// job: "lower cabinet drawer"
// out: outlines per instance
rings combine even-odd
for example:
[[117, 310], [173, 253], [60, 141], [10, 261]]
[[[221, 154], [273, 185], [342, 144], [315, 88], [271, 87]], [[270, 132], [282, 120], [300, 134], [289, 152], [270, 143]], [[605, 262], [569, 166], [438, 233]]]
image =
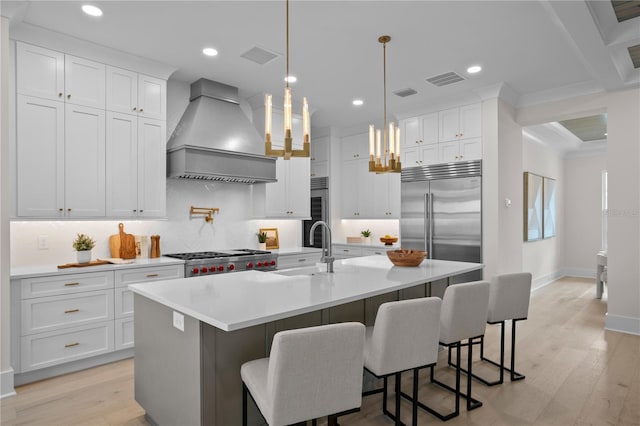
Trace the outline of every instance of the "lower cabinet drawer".
[[29, 278], [21, 280], [21, 298], [23, 299], [75, 293], [76, 292], [102, 290], [114, 287], [114, 276], [112, 271], [100, 272], [74, 274]]
[[21, 337], [21, 371], [24, 372], [98, 355], [105, 353], [112, 352], [114, 348], [114, 321], [107, 321], [101, 323], [27, 336]]
[[22, 336], [26, 335], [102, 321], [113, 319], [114, 311], [113, 299], [114, 295], [113, 290], [103, 290], [65, 295], [22, 300]]
[[284, 255], [280, 255], [278, 258], [278, 269], [286, 269], [299, 267], [306, 266], [312, 266], [319, 262], [322, 256], [321, 253], [308, 253], [310, 254]]
[[115, 286], [125, 286], [132, 284], [144, 282], [183, 278], [184, 276], [184, 265], [180, 264], [181, 265], [173, 265], [135, 268], [115, 271]]
[[134, 347], [134, 320], [132, 316], [128, 318], [118, 319], [115, 320], [115, 351], [119, 350]]

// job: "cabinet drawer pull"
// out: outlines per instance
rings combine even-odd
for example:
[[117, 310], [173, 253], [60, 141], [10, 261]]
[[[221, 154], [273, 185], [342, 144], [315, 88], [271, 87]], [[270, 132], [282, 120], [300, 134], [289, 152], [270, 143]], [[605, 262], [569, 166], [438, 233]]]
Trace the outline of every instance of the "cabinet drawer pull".
[[142, 107], [141, 109], [140, 107], [139, 112], [143, 112], [144, 111]]
[[135, 107], [133, 107], [133, 111], [136, 111], [138, 109]]
[[61, 93], [60, 91], [58, 94], [58, 97], [62, 97], [63, 95], [62, 91]]
[[66, 314], [70, 313], [74, 313], [79, 312], [79, 309], [75, 308], [77, 309], [73, 309], [65, 310], [64, 313]]
[[75, 343], [65, 344], [65, 348], [69, 348], [71, 347], [78, 346], [79, 344], [79, 342], [73, 342]]
[[80, 284], [79, 282], [72, 282], [68, 283], [65, 283], [64, 286], [76, 286]]
[[300, 258], [302, 259], [298, 259], [298, 262], [304, 262], [308, 259], [304, 258]]
[[157, 277], [160, 275], [156, 273], [154, 274], [147, 274], [146, 277], [148, 278], [152, 278]]
[[374, 252], [374, 254], [379, 255], [383, 254], [380, 252]]
[[71, 94], [68, 94], [67, 97], [67, 99], [70, 99], [71, 98]]

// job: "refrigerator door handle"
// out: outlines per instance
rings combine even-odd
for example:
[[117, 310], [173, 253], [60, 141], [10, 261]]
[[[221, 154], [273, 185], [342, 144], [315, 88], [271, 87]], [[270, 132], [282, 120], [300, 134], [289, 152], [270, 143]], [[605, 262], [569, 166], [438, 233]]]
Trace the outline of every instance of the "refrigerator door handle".
[[432, 245], [431, 241], [432, 233], [432, 219], [431, 199], [432, 195], [427, 192], [424, 196], [425, 226], [425, 249], [428, 253], [427, 254], [427, 258], [432, 259]]
[[428, 212], [429, 218], [428, 225], [429, 229], [428, 250], [428, 254], [430, 259], [434, 258], [433, 257], [433, 250], [434, 228], [434, 216], [433, 212], [434, 194], [430, 193], [428, 199]]

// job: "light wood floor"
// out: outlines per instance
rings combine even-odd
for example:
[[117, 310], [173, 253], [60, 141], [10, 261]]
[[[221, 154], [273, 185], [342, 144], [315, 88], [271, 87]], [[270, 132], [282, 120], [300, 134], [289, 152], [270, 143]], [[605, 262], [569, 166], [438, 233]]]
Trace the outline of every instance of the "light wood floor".
[[[461, 415], [445, 424], [455, 425], [640, 425], [640, 337], [603, 330], [606, 300], [596, 300], [594, 280], [565, 278], [532, 294], [529, 319], [518, 324], [517, 370], [527, 376], [525, 380], [489, 388], [477, 382], [473, 383], [473, 395], [484, 403], [483, 407], [467, 413], [462, 399]], [[99, 367], [19, 387], [15, 396], [1, 400], [1, 425], [147, 425], [142, 408], [135, 402], [133, 392], [133, 359]], [[381, 414], [381, 394], [364, 398], [361, 412], [339, 418], [342, 425], [389, 425], [394, 424]], [[451, 397], [428, 383], [426, 369], [421, 377], [420, 398], [429, 404], [446, 410], [453, 405]], [[487, 335], [487, 355], [496, 355], [498, 346], [498, 326], [488, 326]], [[446, 366], [446, 352], [442, 351], [436, 377], [448, 379], [454, 376]], [[420, 410], [419, 425], [439, 425], [443, 422]], [[410, 423], [410, 405], [403, 403], [403, 420]], [[496, 373], [475, 362], [474, 371], [487, 374]], [[402, 383], [410, 386], [410, 375]]]

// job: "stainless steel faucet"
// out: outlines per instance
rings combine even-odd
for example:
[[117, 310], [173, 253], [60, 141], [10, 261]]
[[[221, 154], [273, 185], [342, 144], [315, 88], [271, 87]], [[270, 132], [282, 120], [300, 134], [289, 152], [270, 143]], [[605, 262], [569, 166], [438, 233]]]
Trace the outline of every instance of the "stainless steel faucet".
[[[322, 257], [320, 261], [327, 264], [327, 273], [334, 273], [333, 267], [333, 263], [335, 259], [332, 255], [332, 246], [331, 231], [328, 225], [323, 221], [316, 221], [312, 226], [310, 230], [310, 244], [313, 245], [314, 243], [314, 232], [316, 227], [320, 225], [324, 226], [328, 235], [328, 238], [323, 238]], [[328, 239], [328, 248], [324, 246], [327, 244]]]

